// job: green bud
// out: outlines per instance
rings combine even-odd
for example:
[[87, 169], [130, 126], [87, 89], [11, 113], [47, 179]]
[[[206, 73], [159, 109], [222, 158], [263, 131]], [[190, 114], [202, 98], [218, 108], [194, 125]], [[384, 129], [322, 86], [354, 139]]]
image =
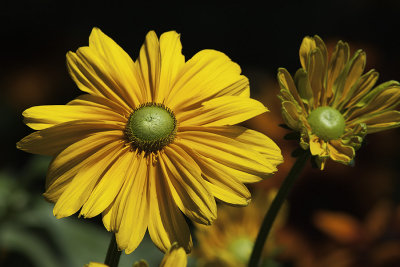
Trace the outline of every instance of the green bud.
[[337, 110], [328, 106], [320, 107], [316, 109], [311, 112], [308, 118], [308, 122], [310, 125], [313, 133], [325, 141], [334, 140], [339, 138], [343, 135], [345, 128], [345, 121], [341, 113]]
[[173, 112], [162, 104], [147, 103], [134, 110], [129, 119], [126, 130], [127, 137], [132, 144], [132, 147], [149, 153], [158, 151], [173, 141], [176, 133], [176, 120]]

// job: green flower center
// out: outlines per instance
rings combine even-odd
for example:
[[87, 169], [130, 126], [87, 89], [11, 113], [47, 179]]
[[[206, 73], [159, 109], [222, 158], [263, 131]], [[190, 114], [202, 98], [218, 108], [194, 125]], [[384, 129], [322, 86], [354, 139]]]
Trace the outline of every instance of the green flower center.
[[246, 237], [240, 237], [231, 242], [229, 246], [229, 250], [237, 259], [238, 260], [243, 263], [247, 263], [250, 257], [254, 244], [255, 243], [248, 238]]
[[134, 149], [148, 153], [159, 151], [174, 140], [176, 133], [177, 123], [173, 112], [162, 104], [154, 103], [147, 103], [140, 106], [132, 112], [127, 124], [126, 131], [127, 138]]
[[343, 135], [345, 128], [345, 121], [341, 113], [337, 110], [331, 107], [326, 106], [324, 107], [320, 107], [316, 109], [311, 112], [308, 118], [308, 122], [310, 125], [313, 133], [325, 141], [334, 140], [339, 138]]

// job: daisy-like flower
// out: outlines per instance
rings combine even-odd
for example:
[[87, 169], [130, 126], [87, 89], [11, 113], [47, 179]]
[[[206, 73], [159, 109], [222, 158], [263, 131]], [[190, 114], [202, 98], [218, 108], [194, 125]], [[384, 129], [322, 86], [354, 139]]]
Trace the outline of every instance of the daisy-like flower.
[[366, 134], [373, 133], [400, 126], [400, 112], [393, 109], [400, 103], [400, 84], [396, 81], [389, 81], [374, 87], [379, 75], [374, 69], [363, 74], [366, 61], [366, 54], [360, 49], [350, 59], [350, 49], [347, 43], [339, 41], [329, 59], [325, 43], [317, 36], [304, 38], [299, 51], [301, 67], [292, 78], [286, 69], [281, 68], [278, 72], [278, 79], [281, 89], [279, 97], [282, 103], [282, 112], [284, 120], [287, 126], [301, 134], [300, 144], [303, 149], [310, 149], [312, 155], [316, 156], [316, 161], [322, 171], [328, 158], [344, 164], [351, 164], [355, 156], [355, 152], [360, 146]]
[[98, 29], [94, 28], [89, 39], [89, 46], [67, 54], [67, 64], [70, 75], [84, 94], [65, 105], [39, 106], [26, 109], [23, 114], [26, 125], [37, 131], [24, 138], [17, 144], [18, 148], [28, 152], [53, 156], [47, 175], [45, 197], [56, 204], [52, 213], [58, 218], [69, 216], [79, 211], [79, 215], [89, 218], [102, 214], [106, 229], [115, 232], [118, 246], [127, 253], [132, 252], [140, 243], [147, 229], [155, 245], [164, 252], [175, 242], [189, 252], [192, 246], [192, 239], [184, 215], [198, 223], [210, 225], [217, 216], [216, 198], [224, 202], [236, 205], [248, 205], [250, 193], [243, 183], [257, 182], [277, 171], [276, 166], [282, 162], [281, 151], [272, 140], [258, 132], [234, 125], [267, 111], [263, 104], [249, 97], [249, 80], [242, 75], [240, 67], [221, 52], [203, 49], [187, 61], [181, 53], [180, 35], [173, 31], [162, 34], [159, 39], [153, 31], [148, 33], [137, 60], [133, 61], [124, 50]]
[[[266, 210], [270, 205], [276, 194], [276, 190], [272, 190], [267, 193], [263, 191], [256, 192], [250, 205], [243, 210], [230, 206], [224, 206], [219, 209], [218, 218], [212, 226], [196, 225], [195, 235], [198, 241], [198, 246], [193, 248], [193, 252], [196, 258], [199, 266], [242, 267], [247, 266], [254, 244], [256, 238]], [[272, 232], [264, 247], [262, 254], [264, 260], [273, 258], [279, 252], [279, 247], [275, 239], [275, 233], [283, 224], [285, 220], [287, 211], [287, 207], [285, 205], [278, 215], [273, 227]]]

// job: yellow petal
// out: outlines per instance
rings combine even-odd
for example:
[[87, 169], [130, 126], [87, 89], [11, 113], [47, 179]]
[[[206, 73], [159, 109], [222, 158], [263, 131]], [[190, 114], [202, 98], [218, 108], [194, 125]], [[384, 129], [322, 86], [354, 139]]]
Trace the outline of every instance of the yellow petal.
[[120, 141], [116, 141], [105, 146], [85, 160], [84, 159], [84, 164], [82, 164], [76, 174], [66, 188], [57, 201], [52, 213], [58, 218], [68, 217], [78, 211], [87, 200], [91, 193], [94, 187], [102, 177], [105, 170], [109, 168], [110, 162], [113, 162], [118, 155], [123, 146]]
[[295, 74], [294, 79], [295, 83], [297, 86], [299, 94], [302, 100], [306, 105], [304, 106], [306, 111], [310, 112], [309, 111], [314, 108], [314, 93], [309, 80], [308, 73], [303, 69], [298, 69]]
[[358, 150], [361, 146], [363, 139], [367, 133], [367, 125], [364, 123], [358, 123], [360, 124], [351, 125], [347, 125], [345, 130], [345, 134], [342, 135], [341, 140], [344, 145], [347, 145], [352, 147], [356, 150]]
[[244, 121], [268, 111], [268, 109], [260, 102], [251, 98], [235, 96], [223, 96], [204, 102], [202, 107], [198, 109], [179, 114], [176, 114], [176, 118], [181, 126], [212, 126], [233, 125]]
[[99, 132], [111, 131], [115, 130], [117, 132], [123, 133], [121, 126], [115, 123], [106, 122], [80, 121], [73, 121], [64, 123], [32, 133], [21, 140], [17, 144], [17, 148], [30, 153], [53, 156], [60, 152], [67, 147], [72, 144], [92, 134]]
[[317, 156], [315, 160], [316, 164], [321, 171], [324, 170], [328, 157], [323, 157]]
[[[125, 81], [124, 79], [119, 77], [119, 67], [111, 66], [107, 59], [95, 49], [91, 47], [81, 47], [75, 53], [71, 52], [67, 52], [67, 67], [72, 78], [81, 90], [90, 94], [110, 99], [112, 101], [117, 103], [127, 109], [132, 109], [140, 103], [138, 97], [135, 97], [135, 92], [128, 92], [133, 88], [137, 88], [137, 86], [127, 82], [136, 81], [135, 77], [133, 75]], [[124, 58], [121, 65], [123, 66]]]
[[339, 76], [343, 70], [345, 65], [348, 61], [349, 60], [350, 52], [349, 46], [348, 44], [341, 41], [339, 41], [336, 46], [334, 51], [329, 62], [328, 70], [327, 85], [327, 97], [330, 98], [333, 96], [334, 92], [333, 86]]
[[107, 145], [119, 141], [123, 133], [110, 131], [111, 132], [103, 132], [95, 133], [69, 146], [55, 157], [51, 163], [50, 163], [46, 178], [46, 191], [44, 195], [47, 199], [53, 202], [57, 201], [58, 199], [72, 179], [78, 172], [82, 166], [88, 164], [87, 160], [92, 160], [91, 156]]
[[[241, 127], [228, 127], [231, 129], [222, 129], [225, 133], [229, 132], [234, 133], [236, 140], [245, 144], [248, 148], [258, 152], [266, 158], [271, 164], [276, 165], [283, 163], [283, 157], [280, 149], [276, 143], [271, 139], [265, 135], [259, 132]], [[236, 134], [240, 132], [240, 136]]]
[[180, 247], [175, 243], [174, 243], [165, 255], [160, 265], [160, 267], [186, 267], [187, 265], [187, 256], [184, 249]]
[[390, 110], [392, 111], [387, 111], [382, 113], [371, 116], [364, 116], [367, 118], [360, 119], [356, 121], [364, 123], [367, 125], [367, 131], [369, 134], [385, 130], [392, 128], [399, 127], [400, 125], [400, 112], [398, 111]]
[[327, 58], [327, 52], [325, 44], [319, 36], [315, 35], [316, 36], [312, 37], [307, 36], [304, 38], [300, 47], [299, 54], [302, 67], [302, 68], [308, 72], [310, 68], [310, 63], [309, 59], [310, 53], [311, 55], [316, 48], [320, 51], [324, 61], [326, 62]]
[[160, 165], [156, 163], [155, 165], [149, 165], [150, 193], [149, 225], [148, 227], [150, 236], [155, 245], [162, 251], [165, 252], [170, 248], [172, 243], [177, 242], [179, 246], [183, 247], [188, 254], [191, 250], [192, 246], [192, 240], [188, 226], [181, 212], [172, 199], [171, 193], [168, 188], [168, 185], [162, 173]]
[[393, 109], [400, 104], [400, 85], [395, 84], [387, 87], [382, 90], [378, 93], [373, 96], [364, 106], [355, 110], [351, 114], [347, 119], [349, 124], [362, 120], [367, 117], [370, 117], [383, 111], [388, 111]]
[[133, 109], [126, 109], [122, 106], [115, 102], [114, 102], [109, 99], [102, 97], [88, 94], [84, 94], [79, 96], [73, 100], [67, 103], [67, 105], [89, 106], [100, 108], [107, 110], [111, 110], [123, 116], [127, 117], [131, 114], [132, 110]]
[[134, 107], [138, 105], [142, 102], [142, 89], [138, 80], [138, 71], [135, 67], [134, 61], [131, 58], [121, 47], [99, 29], [94, 27], [89, 38], [89, 47], [94, 50], [98, 57], [102, 57], [102, 63], [108, 67], [104, 69], [110, 71], [106, 75], [107, 79], [114, 81], [117, 86], [112, 88], [124, 101], [128, 103], [130, 107]]
[[229, 168], [223, 168], [225, 166], [213, 160], [200, 155], [196, 156], [196, 160], [202, 171], [202, 175], [204, 178], [210, 191], [214, 196], [220, 200], [230, 204], [237, 205], [246, 206], [250, 201], [251, 195], [245, 185], [241, 182], [230, 172], [229, 173]]
[[312, 91], [313, 92], [314, 104], [315, 107], [320, 106], [321, 100], [325, 97], [326, 93], [325, 82], [326, 68], [326, 64], [325, 59], [322, 54], [321, 50], [317, 49], [313, 49], [309, 54], [308, 61], [308, 67], [307, 72]]
[[352, 159], [354, 158], [355, 154], [354, 148], [350, 146], [343, 145], [340, 140], [330, 140], [327, 145], [329, 150], [330, 157], [332, 160], [340, 162], [345, 164], [349, 164]]
[[294, 130], [299, 131], [301, 130], [302, 126], [302, 122], [300, 118], [300, 112], [296, 105], [292, 102], [287, 101], [283, 101], [282, 104], [282, 116], [287, 126]]
[[[129, 205], [133, 205], [136, 203], [140, 204], [142, 199], [140, 196], [144, 195], [144, 200], [146, 200], [146, 192], [142, 192], [143, 188], [146, 184], [146, 171], [144, 161], [142, 155], [130, 155], [131, 161], [129, 166], [125, 171], [125, 173], [122, 187], [115, 200], [112, 207], [110, 207], [110, 211], [107, 211], [107, 216], [110, 216], [110, 231], [117, 232], [120, 227], [123, 217], [126, 217], [126, 213], [132, 211], [125, 208]], [[132, 203], [128, 202], [128, 199], [135, 189], [135, 197], [138, 197], [139, 201], [135, 201]], [[122, 247], [123, 242], [121, 240], [117, 243]], [[135, 209], [141, 208], [141, 205], [136, 205]], [[129, 239], [129, 235], [126, 235], [125, 240]], [[126, 245], [127, 246], [127, 240]]]
[[174, 31], [163, 33], [160, 37], [161, 66], [161, 69], [158, 94], [155, 95], [154, 102], [159, 103], [163, 103], [164, 100], [169, 94], [177, 75], [185, 64], [185, 57], [181, 54], [182, 46], [180, 40], [180, 34]]
[[384, 91], [390, 89], [394, 88], [398, 88], [400, 87], [400, 83], [396, 81], [392, 80], [388, 81], [380, 84], [371, 90], [365, 93], [359, 101], [354, 104], [355, 107], [360, 108], [364, 107], [369, 104], [371, 103], [371, 101]]
[[149, 180], [146, 160], [142, 154], [135, 159], [131, 158], [131, 163], [126, 171], [124, 184], [114, 204], [111, 217], [111, 229], [116, 232], [117, 243], [120, 249], [124, 249], [127, 254], [131, 253], [138, 247], [144, 236], [148, 225], [150, 204], [149, 189]]
[[277, 170], [275, 165], [274, 165], [260, 153], [251, 149], [243, 143], [223, 135], [204, 131], [185, 131], [183, 132], [178, 132], [178, 138], [180, 138], [180, 143], [192, 149], [201, 155], [212, 159], [231, 168], [263, 178], [268, 177]]
[[217, 218], [217, 212], [215, 200], [208, 187], [201, 176], [201, 171], [197, 164], [193, 160], [181, 147], [172, 144], [164, 148], [165, 154], [161, 154], [160, 165], [164, 176], [168, 182], [173, 197], [175, 202], [185, 215], [196, 222], [209, 225]]
[[[213, 159], [206, 157], [200, 154], [194, 150], [188, 147], [181, 142], [179, 142], [179, 146], [185, 147], [185, 151], [192, 151], [189, 153], [193, 154], [203, 171], [204, 164], [212, 165], [216, 172], [222, 172], [227, 175], [231, 177], [235, 177], [240, 183], [253, 183], [262, 181], [263, 177], [264, 178], [268, 176], [262, 177], [258, 176], [245, 171], [241, 171], [239, 170], [218, 162]], [[217, 179], [216, 174], [212, 177], [205, 177], [211, 184], [211, 179]], [[247, 192], [241, 191], [241, 196], [247, 196]], [[210, 190], [216, 190], [214, 185], [214, 189], [210, 188]], [[238, 202], [244, 203], [243, 200]], [[203, 176], [206, 174], [204, 170]], [[227, 183], [230, 181], [223, 181]], [[235, 187], [235, 190], [239, 189]], [[207, 163], [202, 162], [206, 161]], [[213, 181], [216, 182], [218, 181]], [[237, 186], [240, 187], [242, 186]], [[225, 201], [228, 202], [230, 201]]]
[[96, 216], [105, 210], [112, 202], [120, 191], [123, 184], [125, 180], [131, 178], [126, 176], [128, 170], [134, 160], [135, 160], [136, 154], [135, 152], [130, 151], [130, 147], [127, 146], [119, 152], [114, 162], [112, 162], [109, 168], [105, 170], [104, 174], [99, 182], [94, 188], [88, 199], [83, 206], [81, 210], [80, 214], [87, 218], [90, 218]]
[[191, 127], [179, 127], [180, 131], [191, 131], [208, 132], [228, 137], [240, 142], [246, 146], [248, 150], [252, 150], [257, 152], [263, 155], [272, 164], [276, 166], [283, 162], [283, 158], [280, 149], [274, 141], [262, 133], [239, 126], [224, 126], [212, 127], [195, 126]]
[[214, 50], [202, 50], [195, 55], [187, 62], [178, 75], [166, 102], [169, 107], [176, 111], [180, 110], [184, 110], [190, 107], [197, 107], [203, 102], [218, 97], [226, 95], [230, 96], [235, 95], [242, 95], [248, 98], [249, 94], [248, 79], [244, 76], [240, 75], [241, 71], [240, 67], [224, 54]]
[[346, 97], [348, 100], [344, 102], [346, 103], [345, 108], [350, 108], [369, 92], [375, 84], [378, 79], [379, 75], [375, 70], [371, 70], [362, 76], [360, 78]]
[[325, 62], [326, 63], [328, 58], [328, 54], [326, 46], [322, 39], [317, 35], [314, 35], [314, 41], [316, 45], [316, 46], [321, 52], [323, 59]]
[[102, 213], [102, 220], [105, 227], [107, 231], [112, 231], [111, 222], [111, 216], [114, 211], [115, 205], [114, 207], [115, 199]]
[[288, 90], [281, 86], [282, 89], [281, 89], [279, 95], [278, 93], [278, 98], [282, 101], [297, 102], [292, 95]]
[[312, 155], [316, 155], [322, 157], [326, 157], [329, 155], [326, 149], [326, 143], [318, 137], [314, 135], [313, 134], [310, 138], [310, 142], [309, 143], [310, 147], [310, 151]]
[[353, 60], [352, 58], [351, 63], [349, 71], [348, 70], [346, 81], [343, 89], [342, 94], [344, 97], [348, 93], [351, 88], [360, 77], [362, 74], [364, 70], [366, 62], [366, 53], [360, 50], [355, 53]]
[[122, 125], [126, 124], [126, 118], [112, 110], [95, 107], [91, 106], [81, 105], [45, 105], [43, 106], [36, 106], [29, 108], [23, 112], [24, 119], [24, 123], [28, 126], [36, 130], [41, 130], [62, 123], [77, 120], [86, 120], [103, 121], [118, 122]]
[[348, 96], [351, 89], [356, 83], [358, 81], [364, 70], [366, 62], [366, 54], [362, 50], [358, 50], [353, 57], [345, 66], [343, 70], [333, 85], [334, 99], [331, 105], [334, 107], [339, 107], [344, 105], [344, 99]]
[[297, 103], [305, 110], [302, 99], [301, 98], [298, 92], [294, 82], [291, 76], [286, 69], [282, 68], [278, 68], [278, 74], [277, 76], [280, 87], [286, 89]]
[[300, 47], [299, 54], [300, 59], [301, 63], [303, 69], [306, 70], [308, 69], [308, 57], [310, 52], [316, 48], [316, 44], [314, 38], [307, 36], [305, 37], [304, 37]]
[[142, 103], [148, 102], [152, 102], [154, 98], [158, 93], [159, 90], [166, 90], [159, 88], [160, 73], [161, 65], [161, 57], [160, 46], [159, 41], [155, 32], [151, 30], [146, 36], [145, 41], [141, 48], [138, 59], [135, 63], [138, 70], [144, 93]]

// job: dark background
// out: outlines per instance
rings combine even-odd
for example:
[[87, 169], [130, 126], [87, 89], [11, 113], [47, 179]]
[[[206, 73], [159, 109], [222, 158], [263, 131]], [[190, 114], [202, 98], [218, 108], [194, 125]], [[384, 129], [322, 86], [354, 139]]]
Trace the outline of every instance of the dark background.
[[[279, 122], [279, 103], [276, 97], [277, 87], [275, 78], [277, 67], [286, 67], [292, 75], [299, 67], [298, 50], [304, 36], [318, 34], [331, 49], [338, 40], [348, 41], [352, 50], [363, 49], [367, 54], [367, 69], [376, 68], [380, 74], [379, 82], [400, 79], [400, 15], [400, 1], [345, 0], [331, 1], [297, 1], [293, 5], [283, 1], [265, 1], [265, 6], [254, 4], [250, 1], [230, 2], [223, 4], [178, 4], [165, 2], [160, 5], [155, 2], [147, 4], [133, 1], [129, 4], [117, 1], [102, 2], [54, 1], [46, 0], [26, 1], [2, 1], [0, 8], [0, 138], [1, 142], [0, 169], [16, 169], [25, 168], [32, 156], [15, 149], [15, 143], [32, 131], [22, 123], [22, 111], [31, 106], [49, 104], [64, 104], [79, 95], [79, 91], [67, 73], [65, 61], [65, 54], [87, 44], [91, 29], [96, 26], [112, 38], [135, 59], [146, 34], [149, 30], [155, 30], [158, 35], [169, 30], [175, 30], [181, 34], [184, 54], [187, 60], [200, 50], [210, 48], [224, 52], [242, 67], [243, 73], [250, 78], [252, 97], [260, 100], [272, 110], [270, 115], [250, 124], [254, 128], [264, 132], [272, 137], [283, 149], [287, 164], [292, 163], [288, 151], [297, 146], [296, 142], [283, 141], [282, 131], [275, 122]], [[362, 219], [374, 202], [383, 197], [399, 201], [398, 187], [400, 134], [398, 129], [369, 136], [366, 144], [356, 155], [356, 166], [352, 168], [330, 163], [324, 173], [314, 170], [308, 170], [295, 189], [291, 199], [292, 203], [291, 221], [306, 232], [317, 236], [314, 229], [310, 229], [309, 215], [317, 208], [344, 210]], [[41, 194], [44, 189], [44, 177], [28, 187], [32, 194]], [[277, 185], [287, 171], [288, 167], [283, 166], [275, 179]]]
[[[251, 70], [256, 69], [274, 77], [278, 67], [286, 67], [292, 74], [299, 67], [298, 50], [303, 36], [317, 34], [325, 40], [335, 42], [340, 39], [350, 42], [352, 48], [361, 48], [367, 52], [368, 60], [367, 69], [373, 67], [381, 73], [380, 80], [399, 79], [400, 40], [399, 36], [399, 1], [344, 0], [334, 1], [298, 1], [294, 4], [289, 4], [285, 1], [269, 1], [263, 6], [241, 1], [224, 4], [181, 4], [165, 3], [160, 5], [156, 3], [144, 4], [134, 1], [129, 4], [116, 1], [106, 3], [101, 1], [86, 2], [41, 0], [37, 1], [6, 1], [2, 2], [0, 10], [0, 31], [1, 41], [0, 66], [0, 91], [2, 111], [1, 122], [2, 123], [0, 165], [18, 164], [25, 154], [15, 151], [14, 143], [28, 133], [27, 127], [22, 126], [20, 113], [27, 107], [42, 104], [63, 104], [79, 94], [75, 85], [69, 77], [65, 65], [65, 55], [67, 51], [75, 51], [78, 47], [87, 45], [91, 29], [96, 26], [111, 37], [135, 59], [146, 34], [149, 30], [155, 30], [158, 35], [165, 31], [174, 30], [180, 33], [183, 46], [183, 52], [187, 59], [202, 49], [210, 48], [222, 51], [240, 64], [245, 75], [252, 77]], [[255, 96], [259, 88], [252, 86], [252, 91]], [[251, 85], [256, 85], [257, 80], [250, 80]]]

